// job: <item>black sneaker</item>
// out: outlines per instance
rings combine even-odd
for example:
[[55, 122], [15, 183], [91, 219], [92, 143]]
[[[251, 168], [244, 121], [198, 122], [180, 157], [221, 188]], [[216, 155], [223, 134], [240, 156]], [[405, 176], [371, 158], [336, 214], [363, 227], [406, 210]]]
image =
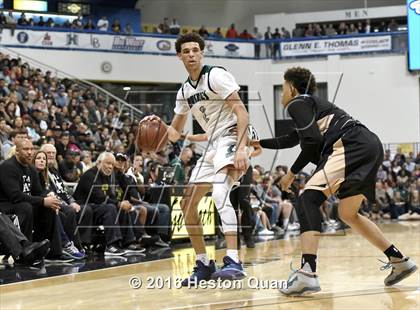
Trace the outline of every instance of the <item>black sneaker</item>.
[[210, 260], [209, 265], [209, 266], [204, 265], [204, 263], [199, 260], [196, 261], [196, 266], [194, 267], [192, 275], [188, 278], [184, 279], [181, 283], [182, 286], [198, 285], [200, 281], [206, 281], [210, 280], [212, 275], [216, 270], [216, 268], [214, 260]]
[[156, 246], [163, 247], [170, 247], [170, 244], [166, 242], [164, 242], [159, 236], [159, 239], [154, 243]]
[[122, 256], [128, 253], [125, 249], [122, 249], [117, 246], [113, 245], [111, 245], [106, 247], [104, 252], [104, 256]]
[[254, 236], [251, 236], [244, 238], [246, 245], [247, 248], [255, 248], [255, 241], [253, 237]]

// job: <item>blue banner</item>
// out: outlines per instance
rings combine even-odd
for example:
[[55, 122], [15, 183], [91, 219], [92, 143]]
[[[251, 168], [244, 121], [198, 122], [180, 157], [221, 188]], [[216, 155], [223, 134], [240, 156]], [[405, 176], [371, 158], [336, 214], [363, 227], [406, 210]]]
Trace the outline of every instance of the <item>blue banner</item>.
[[409, 53], [408, 51], [409, 59], [409, 70], [420, 70], [420, 0], [407, 0], [408, 21], [408, 25]]

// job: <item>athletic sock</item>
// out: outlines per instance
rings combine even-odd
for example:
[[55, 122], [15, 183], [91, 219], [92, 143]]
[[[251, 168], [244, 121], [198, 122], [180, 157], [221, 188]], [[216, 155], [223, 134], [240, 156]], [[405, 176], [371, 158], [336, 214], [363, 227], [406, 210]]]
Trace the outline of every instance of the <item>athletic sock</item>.
[[196, 256], [196, 260], [201, 261], [205, 266], [209, 266], [210, 261], [209, 260], [208, 256], [205, 252], [204, 254], [197, 254]]
[[384, 251], [384, 254], [389, 258], [387, 259], [391, 260], [391, 257], [401, 259], [403, 259], [403, 256], [401, 252], [393, 245], [392, 244], [389, 248]]
[[283, 218], [283, 229], [286, 230], [288, 226], [289, 220], [289, 218], [285, 218], [284, 220]]
[[[303, 270], [306, 263], [307, 264], [308, 264], [311, 270], [309, 271], [314, 272], [316, 272], [316, 263], [317, 255], [311, 254], [302, 254], [301, 267]], [[310, 270], [305, 270], [308, 271]]]
[[225, 254], [237, 263], [239, 263], [239, 259], [238, 250], [232, 250], [228, 249]]

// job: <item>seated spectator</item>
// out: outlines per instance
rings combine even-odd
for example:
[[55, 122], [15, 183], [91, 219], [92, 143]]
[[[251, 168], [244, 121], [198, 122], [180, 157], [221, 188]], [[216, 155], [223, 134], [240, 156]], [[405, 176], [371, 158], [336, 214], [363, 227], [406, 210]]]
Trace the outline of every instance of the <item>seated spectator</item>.
[[126, 175], [132, 178], [134, 182], [137, 186], [137, 188], [141, 195], [144, 195], [145, 188], [144, 187], [144, 177], [142, 173], [143, 173], [143, 157], [140, 155], [135, 155], [134, 158], [132, 166], [127, 170]]
[[358, 31], [358, 33], [363, 33], [365, 32], [362, 22], [358, 22], [356, 28]]
[[[91, 243], [91, 231], [90, 227], [92, 223], [92, 210], [89, 208], [85, 208], [85, 205], [79, 205], [73, 197], [68, 191], [63, 180], [60, 176], [57, 167], [56, 155], [57, 153], [53, 144], [43, 144], [40, 150], [46, 153], [48, 164], [48, 171], [47, 173], [49, 190], [53, 192], [61, 201], [60, 217], [63, 217], [64, 229], [69, 237], [69, 241], [73, 241], [79, 250], [82, 250], [81, 244], [87, 244]], [[73, 213], [74, 210], [76, 216], [75, 217], [76, 221], [71, 220], [73, 219], [67, 215]], [[77, 224], [83, 227], [75, 229]]]
[[399, 28], [397, 21], [396, 23], [395, 19], [391, 19], [391, 20], [388, 26], [388, 30], [391, 32], [395, 32], [398, 31], [398, 26]]
[[[80, 238], [76, 229], [77, 226], [76, 221], [76, 211], [65, 203], [61, 202], [59, 211], [56, 219], [58, 226], [61, 239], [62, 249], [62, 254], [63, 258], [78, 259], [84, 259], [84, 253], [81, 253], [78, 248], [74, 244], [75, 241], [81, 250]], [[45, 152], [40, 150], [36, 152], [33, 158], [33, 165], [38, 173], [43, 194], [46, 196], [55, 196], [54, 192], [50, 190], [50, 181], [48, 176], [47, 155]], [[67, 231], [63, 228], [66, 227]]]
[[43, 27], [45, 26], [45, 22], [42, 15], [41, 17], [40, 15], [37, 25], [39, 27]]
[[235, 39], [239, 37], [239, 36], [235, 28], [235, 24], [231, 24], [230, 28], [227, 30], [226, 35], [225, 37], [229, 39]]
[[70, 135], [71, 134], [67, 131], [64, 131], [61, 135], [59, 139], [56, 144], [57, 152], [57, 158], [58, 162], [60, 162], [64, 159], [65, 155], [69, 149]]
[[107, 32], [107, 30], [108, 32], [109, 22], [106, 16], [102, 16], [101, 19], [98, 20], [97, 25], [98, 30], [101, 31]]
[[351, 23], [349, 28], [347, 34], [358, 34], [359, 32], [358, 30], [353, 23]]
[[[86, 205], [87, 208], [91, 208], [93, 212], [93, 223], [96, 225], [103, 225], [105, 229], [105, 256], [119, 256], [131, 253], [137, 254], [145, 251], [137, 244], [132, 228], [132, 224], [123, 220], [130, 220], [125, 214], [131, 210], [131, 204], [127, 201], [118, 201], [116, 198], [115, 188], [111, 179], [115, 162], [115, 158], [112, 153], [104, 152], [98, 158], [97, 165], [86, 172], [81, 177], [73, 196], [80, 205]], [[122, 231], [120, 228], [120, 224], [127, 228]]]
[[92, 160], [92, 155], [91, 151], [87, 150], [86, 150], [82, 152], [82, 159], [81, 163], [83, 168], [82, 167], [82, 172], [84, 173], [88, 170], [92, 168], [94, 165], [94, 164]]
[[60, 161], [58, 166], [59, 174], [64, 181], [69, 182], [78, 182], [79, 178], [82, 173], [83, 169], [80, 163], [77, 166], [76, 157], [81, 155], [79, 153], [72, 150], [68, 150], [66, 153], [65, 158], [64, 160]]
[[366, 19], [366, 24], [364, 28], [364, 33], [370, 33], [371, 31], [371, 27], [369, 18], [367, 21]]
[[169, 25], [170, 30], [170, 34], [174, 35], [178, 35], [180, 32], [180, 26], [175, 18], [174, 18], [170, 26]]
[[306, 32], [305, 30], [305, 35], [303, 36], [307, 37], [311, 37], [315, 35], [313, 25], [311, 24], [310, 23], [307, 27]]
[[16, 146], [16, 155], [0, 164], [0, 212], [7, 214], [17, 214], [21, 231], [29, 241], [35, 241], [39, 242], [48, 239], [51, 243], [51, 250], [48, 255], [50, 257], [57, 257], [61, 256], [61, 241], [58, 233], [58, 228], [56, 218], [56, 213], [60, 208], [60, 200], [53, 196], [43, 196], [41, 185], [36, 170], [31, 166], [33, 151], [33, 144], [28, 138], [18, 142]]
[[174, 175], [174, 179], [173, 179], [175, 184], [181, 184], [179, 185], [185, 184], [186, 180], [186, 166], [191, 159], [193, 155], [192, 151], [190, 148], [186, 147], [181, 152], [180, 156], [175, 158], [171, 161], [170, 165], [175, 168]]
[[121, 33], [122, 31], [122, 27], [120, 23], [119, 19], [115, 19], [112, 24], [111, 27], [112, 31], [115, 33]]
[[0, 212], [0, 255], [12, 256], [14, 260], [14, 264], [21, 264], [30, 266], [42, 260], [50, 250], [50, 242], [46, 239], [39, 242], [30, 242], [27, 238], [14, 224], [11, 220], [10, 217]]
[[300, 26], [296, 26], [296, 27], [297, 28], [293, 29], [292, 34], [293, 38], [295, 38], [304, 37], [305, 35], [305, 30], [304, 28]]
[[4, 142], [2, 146], [2, 155], [4, 159], [8, 159], [12, 157], [15, 153], [15, 146], [18, 141], [21, 141], [28, 138], [28, 135], [26, 129], [22, 129], [18, 130], [13, 130], [10, 135], [10, 141], [9, 139]]

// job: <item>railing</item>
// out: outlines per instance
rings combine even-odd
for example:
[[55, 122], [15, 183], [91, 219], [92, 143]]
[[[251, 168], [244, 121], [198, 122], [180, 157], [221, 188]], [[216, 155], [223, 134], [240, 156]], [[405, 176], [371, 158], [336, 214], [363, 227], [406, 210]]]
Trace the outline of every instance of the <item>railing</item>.
[[131, 120], [140, 119], [142, 118], [143, 112], [139, 109], [131, 105], [122, 99], [118, 97], [94, 83], [77, 77], [46, 64], [39, 61], [31, 57], [7, 47], [0, 45], [0, 50], [4, 53], [16, 58], [20, 58], [31, 65], [44, 71], [50, 71], [56, 76], [60, 78], [66, 78], [70, 79], [74, 81], [83, 89], [93, 89], [96, 98], [103, 97], [106, 105], [108, 105], [112, 101], [117, 103], [118, 109], [120, 113], [126, 112], [129, 113]]
[[[206, 38], [205, 55], [211, 57], [241, 58], [248, 59], [263, 59], [272, 58], [278, 60], [290, 57], [322, 57], [334, 54], [347, 55], [373, 53], [405, 53], [407, 49], [407, 32], [392, 32], [314, 37], [267, 40], [255, 40]], [[80, 50], [84, 51], [166, 55], [176, 55], [175, 46], [176, 36], [145, 33], [129, 35], [97, 31], [85, 31], [69, 29], [35, 27], [31, 28], [17, 27], [13, 36], [3, 35], [1, 45], [17, 48], [34, 48], [68, 50]]]

